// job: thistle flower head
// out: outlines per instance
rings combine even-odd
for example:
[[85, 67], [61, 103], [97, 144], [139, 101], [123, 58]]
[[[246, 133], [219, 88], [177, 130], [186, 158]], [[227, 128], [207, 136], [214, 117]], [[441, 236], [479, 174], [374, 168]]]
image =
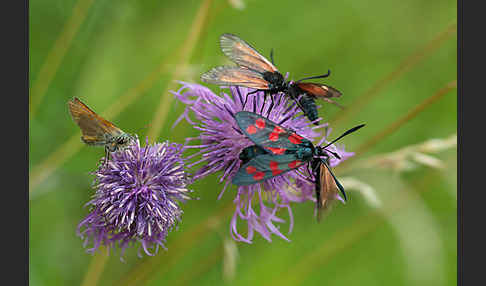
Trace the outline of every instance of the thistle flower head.
[[[254, 144], [240, 131], [234, 116], [237, 112], [245, 110], [255, 112], [282, 126], [293, 130], [298, 134], [312, 141], [322, 134], [316, 130], [328, 125], [313, 126], [303, 114], [299, 115], [300, 110], [283, 92], [272, 95], [274, 103], [273, 107], [270, 111], [271, 98], [264, 99], [264, 93], [243, 87], [229, 87], [230, 94], [224, 93], [220, 96], [216, 95], [209, 89], [201, 85], [181, 82], [182, 86], [174, 95], [182, 102], [187, 105], [183, 113], [176, 123], [184, 119], [200, 132], [199, 136], [187, 139], [190, 141], [198, 140], [198, 144], [190, 145], [186, 147], [200, 150], [191, 157], [202, 155], [201, 159], [188, 166], [203, 165], [194, 173], [194, 179], [202, 178], [215, 172], [222, 171], [218, 181], [225, 184], [219, 196], [223, 194], [241, 165], [239, 154], [245, 148]], [[293, 218], [290, 203], [295, 202], [315, 201], [314, 194], [314, 186], [303, 174], [308, 167], [304, 166], [300, 168], [257, 184], [246, 186], [239, 186], [234, 201], [236, 208], [230, 226], [232, 236], [235, 240], [251, 243], [255, 231], [271, 242], [271, 234], [275, 234], [284, 239], [289, 240], [279, 231], [279, 226], [274, 224], [286, 222], [276, 215], [280, 209], [287, 209], [290, 221], [289, 232], [293, 229]], [[238, 220], [243, 220], [247, 225], [247, 233], [246, 238], [237, 231]], [[343, 155], [343, 150], [331, 145], [329, 149]], [[332, 161], [334, 166], [340, 161]]]
[[[86, 218], [82, 220], [78, 226], [78, 235], [83, 238], [85, 247], [91, 242], [92, 246], [87, 252], [95, 252], [102, 244], [111, 248], [120, 247], [122, 255], [129, 245], [139, 242], [144, 251], [148, 255], [153, 255], [158, 252], [159, 245], [163, 247], [167, 234], [181, 219], [182, 211], [178, 205], [178, 201], [183, 201], [190, 199], [187, 187], [188, 181], [185, 169], [185, 160], [182, 156], [184, 147], [179, 144], [166, 142], [149, 145], [147, 141], [145, 147], [140, 146], [140, 142], [137, 137], [134, 143], [125, 149], [112, 153], [106, 165], [102, 164], [94, 173], [95, 177], [93, 185], [96, 191], [92, 200], [87, 203], [90, 208], [90, 212]], [[154, 252], [149, 251], [154, 248]]]

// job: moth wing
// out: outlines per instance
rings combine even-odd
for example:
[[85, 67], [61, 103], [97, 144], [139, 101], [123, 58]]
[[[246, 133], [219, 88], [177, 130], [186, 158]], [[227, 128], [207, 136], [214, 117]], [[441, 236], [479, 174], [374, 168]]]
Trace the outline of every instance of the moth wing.
[[220, 41], [221, 49], [226, 56], [239, 65], [261, 73], [268, 72], [274, 72], [278, 71], [276, 67], [246, 42], [235, 35], [227, 33], [220, 36]]
[[296, 84], [300, 89], [306, 93], [315, 97], [326, 98], [341, 97], [342, 93], [336, 89], [330, 86], [322, 84], [312, 83], [302, 82], [298, 82], [300, 83], [296, 83]]
[[289, 149], [294, 149], [298, 147], [298, 145], [305, 141], [309, 142], [311, 145], [310, 141], [297, 134], [293, 131], [283, 127], [256, 113], [246, 111], [243, 111], [236, 113], [235, 118], [240, 129], [250, 140], [273, 154], [278, 155], [282, 154]]
[[257, 72], [239, 67], [219, 66], [210, 70], [202, 75], [201, 78], [202, 81], [207, 83], [219, 85], [224, 85], [243, 86], [258, 89], [262, 89], [264, 90], [269, 89], [268, 81], [264, 80], [262, 74]]
[[300, 83], [296, 83], [297, 87], [301, 90], [306, 94], [312, 97], [322, 99], [328, 102], [336, 105], [341, 108], [343, 108], [341, 105], [334, 101], [329, 98], [337, 98], [342, 96], [342, 93], [336, 89], [330, 86], [322, 84], [302, 82], [298, 82]]
[[344, 196], [345, 201], [346, 199], [346, 194], [344, 193], [344, 189], [332, 172], [327, 164], [322, 163], [320, 166], [318, 182], [319, 183], [316, 187], [317, 209], [317, 220], [320, 221], [323, 214], [327, 213], [329, 211], [332, 204], [338, 197], [339, 190]]
[[291, 170], [299, 167], [306, 163], [296, 159], [295, 155], [291, 154], [281, 155], [276, 155], [266, 154], [264, 155], [260, 155], [253, 158], [248, 162], [240, 167], [240, 168], [233, 178], [232, 183], [241, 186], [258, 183], [283, 174]]
[[110, 122], [98, 115], [87, 106], [83, 103], [77, 98], [74, 98], [68, 102], [69, 111], [73, 119], [78, 125], [82, 132], [82, 140], [86, 143], [92, 145], [103, 145], [107, 139], [105, 137], [107, 133], [111, 136], [119, 136], [124, 132]]

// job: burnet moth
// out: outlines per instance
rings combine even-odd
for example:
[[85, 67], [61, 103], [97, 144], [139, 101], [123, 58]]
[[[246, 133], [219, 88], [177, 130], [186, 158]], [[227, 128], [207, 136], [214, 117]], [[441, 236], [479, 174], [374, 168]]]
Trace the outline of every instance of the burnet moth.
[[344, 200], [348, 200], [343, 187], [332, 172], [328, 162], [329, 154], [340, 159], [339, 155], [325, 148], [345, 136], [366, 125], [362, 124], [350, 129], [325, 146], [314, 146], [312, 142], [297, 134], [293, 131], [283, 127], [255, 113], [246, 111], [241, 111], [235, 114], [235, 119], [242, 133], [250, 139], [255, 145], [247, 147], [240, 153], [241, 167], [232, 179], [233, 184], [241, 186], [259, 183], [302, 166], [307, 163], [316, 180], [315, 183], [318, 214], [318, 220], [322, 210], [327, 208], [330, 201], [336, 198], [338, 190], [342, 193]]
[[227, 33], [220, 36], [221, 49], [225, 55], [239, 66], [219, 66], [212, 69], [202, 75], [201, 80], [207, 83], [220, 85], [241, 86], [257, 89], [255, 91], [265, 91], [265, 100], [269, 94], [271, 99], [270, 111], [274, 104], [272, 94], [283, 92], [293, 99], [299, 107], [311, 121], [315, 121], [318, 117], [317, 108], [314, 100], [317, 98], [323, 99], [334, 104], [339, 105], [331, 99], [343, 95], [339, 91], [334, 88], [324, 84], [301, 82], [303, 80], [322, 78], [330, 76], [330, 71], [326, 74], [317, 76], [307, 77], [292, 83], [285, 80], [283, 76], [273, 64], [273, 54], [271, 54], [271, 62], [259, 53], [246, 42], [235, 35]]

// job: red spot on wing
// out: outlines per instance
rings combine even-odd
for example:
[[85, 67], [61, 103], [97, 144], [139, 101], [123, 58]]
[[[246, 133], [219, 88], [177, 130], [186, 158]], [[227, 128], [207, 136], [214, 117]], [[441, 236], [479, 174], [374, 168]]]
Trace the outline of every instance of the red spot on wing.
[[277, 141], [279, 137], [280, 136], [276, 133], [273, 133], [273, 132], [269, 134], [269, 140], [272, 141]]
[[257, 132], [257, 130], [254, 125], [249, 125], [246, 130], [248, 134], [253, 134]]
[[279, 126], [275, 126], [273, 132], [269, 134], [269, 140], [272, 141], [277, 141], [279, 137], [279, 136], [280, 133], [284, 133], [285, 131], [284, 129]]
[[274, 161], [271, 161], [269, 165], [270, 165], [270, 169], [273, 170], [279, 169], [278, 168], [278, 162]]
[[287, 149], [283, 148], [282, 148], [267, 147], [265, 148], [269, 150], [274, 154], [279, 155], [284, 154]]
[[294, 144], [300, 144], [302, 141], [303, 137], [300, 136], [294, 133], [292, 134], [288, 137], [289, 141], [290, 141]]
[[282, 173], [282, 170], [276, 169], [278, 170], [272, 170], [272, 175], [275, 176], [280, 175], [278, 174]]
[[253, 166], [249, 166], [246, 168], [246, 172], [249, 174], [252, 174], [256, 172], [258, 170]]
[[261, 180], [262, 180], [265, 174], [264, 172], [259, 171], [257, 172], [253, 175], [253, 177], [256, 181]]
[[293, 169], [294, 168], [295, 168], [301, 164], [301, 161], [297, 160], [295, 160], [288, 164], [289, 168]]
[[273, 132], [278, 134], [280, 133], [284, 133], [285, 131], [282, 127], [278, 126], [275, 126]]
[[265, 120], [261, 118], [260, 118], [256, 120], [255, 126], [260, 129], [263, 129], [265, 126]]
[[278, 167], [278, 162], [275, 161], [271, 161], [270, 164], [270, 168], [272, 171], [272, 175], [275, 176], [280, 175], [278, 174], [282, 173], [282, 170], [279, 170]]

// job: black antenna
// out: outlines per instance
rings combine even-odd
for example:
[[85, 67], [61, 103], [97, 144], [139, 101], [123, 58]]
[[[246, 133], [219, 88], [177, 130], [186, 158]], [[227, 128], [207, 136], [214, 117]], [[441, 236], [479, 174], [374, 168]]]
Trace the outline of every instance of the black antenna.
[[347, 201], [347, 197], [343, 187], [337, 179], [333, 173], [331, 169], [327, 163], [326, 161], [321, 159], [321, 161], [326, 167], [330, 173], [334, 180], [338, 188], [344, 197], [344, 200]]
[[301, 80], [296, 81], [296, 83], [301, 81], [303, 80], [314, 79], [321, 78], [325, 78], [329, 76], [331, 72], [332, 71], [328, 70], [327, 74], [316, 76], [309, 77], [300, 79]]
[[273, 47], [270, 52], [270, 58], [273, 65], [275, 65], [273, 55]]
[[[365, 126], [365, 124], [361, 124], [361, 125], [356, 126], [350, 129], [345, 132], [340, 136], [329, 143], [325, 146], [320, 148], [324, 149], [329, 146], [331, 145], [343, 137], [352, 133]], [[326, 151], [330, 152], [327, 150], [326, 150]]]
[[338, 159], [342, 159], [341, 158], [337, 153], [332, 151], [326, 150], [326, 152], [330, 153], [335, 157]]

